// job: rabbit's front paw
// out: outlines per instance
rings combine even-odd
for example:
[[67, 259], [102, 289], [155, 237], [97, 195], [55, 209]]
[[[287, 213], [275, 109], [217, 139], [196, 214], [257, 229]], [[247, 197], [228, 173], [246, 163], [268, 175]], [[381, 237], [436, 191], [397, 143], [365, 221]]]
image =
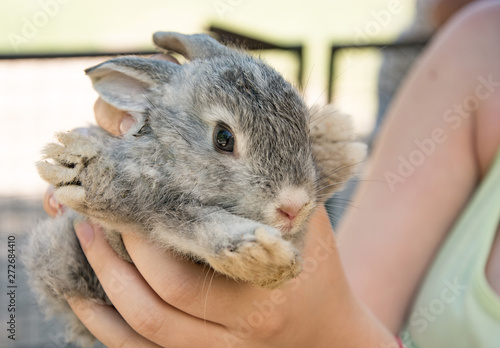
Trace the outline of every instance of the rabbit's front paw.
[[259, 227], [251, 234], [243, 235], [241, 239], [235, 240], [221, 247], [216, 256], [209, 260], [210, 265], [217, 271], [238, 280], [246, 281], [258, 286], [268, 288], [275, 288], [279, 286], [284, 282], [298, 276], [301, 270], [301, 265], [300, 258], [296, 249], [288, 242], [282, 239], [278, 233], [272, 233], [271, 228]]
[[37, 168], [41, 177], [50, 184], [54, 186], [57, 199], [63, 204], [75, 209], [84, 204], [85, 200], [85, 190], [82, 184], [81, 174], [95, 158], [99, 152], [98, 147], [92, 143], [89, 137], [75, 132], [61, 132], [56, 135], [57, 139], [60, 143], [49, 143], [43, 150], [43, 155], [45, 160], [37, 163]]

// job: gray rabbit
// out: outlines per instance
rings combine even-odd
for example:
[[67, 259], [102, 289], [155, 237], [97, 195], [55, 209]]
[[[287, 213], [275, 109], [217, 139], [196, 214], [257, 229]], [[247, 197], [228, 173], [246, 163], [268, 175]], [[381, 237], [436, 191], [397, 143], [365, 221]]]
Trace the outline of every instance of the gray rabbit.
[[299, 93], [274, 70], [261, 61], [242, 52], [222, 45], [207, 35], [185, 35], [159, 31], [154, 36], [154, 41], [160, 50], [179, 52], [191, 62], [179, 65], [166, 61], [127, 56], [111, 59], [86, 71], [101, 98], [118, 109], [128, 111], [136, 121], [133, 127], [121, 137], [115, 137], [96, 127], [90, 127], [86, 135], [74, 131], [57, 134], [58, 143], [48, 144], [43, 151], [45, 161], [37, 163], [40, 176], [54, 187], [57, 200], [71, 209], [53, 219], [42, 222], [33, 231], [26, 257], [32, 284], [41, 304], [49, 313], [63, 317], [67, 325], [67, 338], [82, 345], [92, 345], [93, 337], [71, 311], [64, 296], [81, 296], [102, 303], [110, 303], [81, 250], [71, 224], [80, 214], [103, 226], [110, 244], [123, 259], [131, 262], [118, 232], [126, 226], [145, 236], [162, 248], [181, 254], [197, 262], [210, 265], [214, 270], [236, 280], [248, 282], [260, 287], [275, 288], [301, 272], [301, 250], [308, 218], [315, 207], [326, 200], [354, 171], [365, 155], [365, 145], [352, 141], [352, 126], [349, 118], [326, 106], [309, 113]]

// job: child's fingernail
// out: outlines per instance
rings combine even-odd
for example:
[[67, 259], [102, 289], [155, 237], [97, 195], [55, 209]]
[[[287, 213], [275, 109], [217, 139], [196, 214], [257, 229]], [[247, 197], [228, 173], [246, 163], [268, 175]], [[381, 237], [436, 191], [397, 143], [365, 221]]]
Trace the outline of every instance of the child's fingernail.
[[58, 210], [59, 207], [57, 206], [59, 205], [57, 201], [54, 197], [53, 194], [51, 197], [50, 195], [49, 201], [49, 205], [52, 209], [57, 210]]
[[120, 125], [120, 132], [122, 135], [128, 132], [132, 126], [135, 122], [135, 120], [131, 115], [127, 115], [121, 120]]
[[92, 241], [95, 235], [93, 227], [83, 218], [83, 217], [79, 216], [74, 220], [73, 225], [76, 233], [81, 245], [84, 249], [88, 247]]
[[53, 195], [49, 198], [49, 206], [54, 210], [60, 213], [61, 213], [65, 210], [64, 209], [63, 205], [58, 202]]

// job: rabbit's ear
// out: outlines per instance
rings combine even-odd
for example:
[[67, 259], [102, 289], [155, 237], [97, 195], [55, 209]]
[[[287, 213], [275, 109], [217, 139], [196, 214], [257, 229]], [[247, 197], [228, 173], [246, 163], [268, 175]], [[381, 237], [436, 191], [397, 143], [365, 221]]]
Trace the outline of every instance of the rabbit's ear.
[[168, 82], [170, 77], [179, 67], [178, 65], [167, 61], [135, 57], [121, 57], [111, 59], [98, 65], [85, 70], [86, 74], [91, 78], [94, 88], [102, 99], [118, 109], [129, 112], [143, 112], [147, 109], [149, 104], [148, 95], [150, 88], [157, 84]]
[[156, 46], [161, 49], [167, 51], [173, 51], [178, 53], [190, 60], [207, 58], [229, 54], [230, 50], [207, 34], [186, 35], [173, 32], [156, 32], [153, 36], [153, 40]]

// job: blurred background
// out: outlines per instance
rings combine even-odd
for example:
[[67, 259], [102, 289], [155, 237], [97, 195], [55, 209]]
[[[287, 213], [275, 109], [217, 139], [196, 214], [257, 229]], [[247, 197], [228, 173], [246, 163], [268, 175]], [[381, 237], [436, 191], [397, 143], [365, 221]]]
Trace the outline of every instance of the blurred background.
[[[60, 54], [152, 51], [151, 33], [160, 30], [176, 31], [186, 33], [206, 32], [211, 25], [283, 46], [303, 46], [303, 83], [308, 103], [326, 103], [331, 46], [335, 44], [391, 43], [410, 22], [414, 9], [413, 1], [377, 0], [328, 1], [196, 0], [171, 1], [167, 0], [120, 1], [38, 0], [0, 0], [0, 55], [9, 56], [37, 54]], [[0, 110], [4, 133], [0, 140], [0, 153], [3, 170], [0, 179], [0, 196], [36, 196], [42, 193], [45, 186], [34, 170], [33, 162], [39, 158], [40, 147], [50, 139], [55, 131], [70, 129], [93, 121], [92, 108], [96, 95], [82, 70], [107, 59], [103, 57], [89, 57], [64, 59], [0, 59]], [[340, 51], [335, 60], [335, 95], [330, 96], [340, 109], [355, 116], [359, 133], [368, 134], [373, 126], [376, 109], [376, 79], [380, 63], [380, 49]], [[294, 53], [281, 50], [256, 50], [256, 54], [260, 55], [292, 82], [297, 83], [298, 59]]]
[[[159, 0], [110, 0], [106, 1], [88, 0], [0, 0], [0, 116], [2, 133], [0, 137], [0, 239], [1, 291], [4, 295], [0, 295], [0, 347], [66, 347], [57, 324], [44, 321], [29, 291], [25, 275], [21, 268], [24, 239], [31, 226], [44, 217], [41, 198], [47, 185], [38, 177], [34, 166], [43, 145], [51, 140], [55, 131], [67, 130], [94, 122], [92, 107], [97, 96], [83, 70], [106, 59], [105, 54], [132, 52], [149, 52], [154, 50], [151, 40], [152, 33], [159, 30], [195, 33], [211, 31], [230, 39], [236, 37], [254, 48], [253, 53], [261, 57], [285, 75], [287, 79], [301, 88], [309, 105], [333, 102], [343, 111], [353, 115], [360, 137], [368, 140], [387, 101], [381, 102], [381, 96], [389, 100], [390, 94], [380, 92], [379, 75], [383, 61], [388, 63], [388, 52], [395, 52], [412, 60], [421, 48], [420, 42], [427, 40], [429, 33], [414, 26], [420, 10], [414, 1], [400, 0], [301, 1], [297, 0], [185, 0], [181, 1]], [[16, 309], [16, 342], [7, 338], [6, 328], [8, 319], [7, 274], [7, 236], [16, 237], [16, 282], [17, 286]], [[415, 51], [399, 45], [403, 38], [417, 46]], [[405, 37], [409, 29], [413, 34]]]

